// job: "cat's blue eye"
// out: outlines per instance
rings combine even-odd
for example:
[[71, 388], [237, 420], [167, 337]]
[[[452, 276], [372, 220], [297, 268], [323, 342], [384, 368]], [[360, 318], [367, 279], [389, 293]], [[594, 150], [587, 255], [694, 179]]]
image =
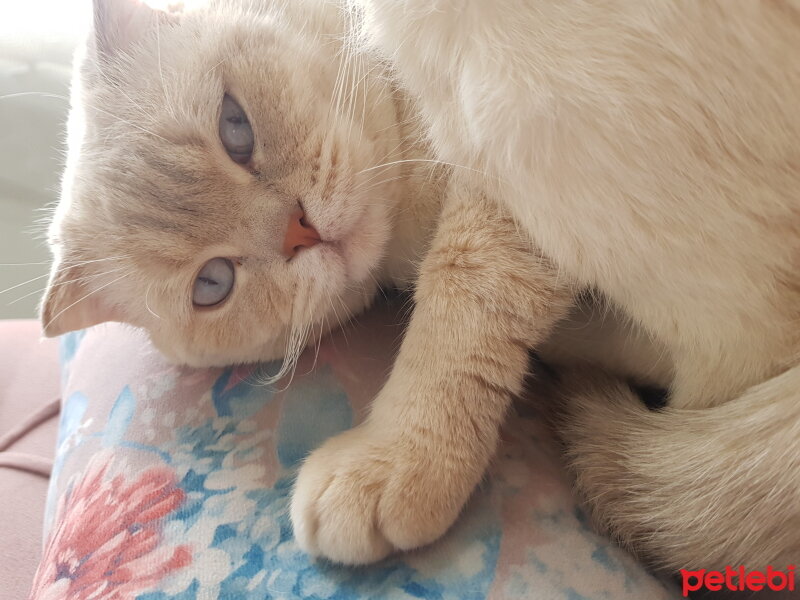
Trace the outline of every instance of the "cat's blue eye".
[[219, 137], [226, 151], [232, 160], [240, 164], [245, 164], [251, 160], [254, 144], [254, 135], [248, 119], [243, 109], [233, 98], [226, 94], [223, 99], [221, 109], [219, 125]]
[[193, 288], [193, 302], [195, 306], [207, 307], [219, 304], [229, 296], [233, 287], [235, 277], [233, 264], [229, 259], [219, 257], [210, 260], [202, 267], [195, 280]]

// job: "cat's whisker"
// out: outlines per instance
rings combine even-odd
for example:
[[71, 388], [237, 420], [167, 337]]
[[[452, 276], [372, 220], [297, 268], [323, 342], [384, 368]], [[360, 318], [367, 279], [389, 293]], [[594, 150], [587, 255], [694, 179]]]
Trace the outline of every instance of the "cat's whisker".
[[384, 288], [380, 284], [371, 271], [368, 271], [367, 274], [372, 280], [375, 284], [376, 286], [376, 290], [383, 296], [384, 300], [388, 301], [388, 297], [385, 292]]
[[[133, 109], [142, 120], [149, 119], [152, 121], [152, 117], [142, 109], [139, 106], [125, 91], [122, 86], [115, 82], [114, 79], [108, 76], [104, 69], [97, 65], [97, 68], [101, 76], [109, 86], [115, 90], [118, 93], [122, 94], [129, 102], [129, 107]], [[91, 106], [88, 102], [84, 102], [87, 106]]]
[[24, 295], [20, 297], [10, 301], [6, 303], [6, 306], [10, 306], [30, 297], [33, 296], [39, 295], [45, 292], [47, 288], [41, 288], [36, 290], [35, 290]]
[[385, 171], [381, 170], [360, 181], [358, 181], [351, 191], [355, 191], [369, 184], [384, 175], [385, 175]]
[[376, 109], [380, 106], [384, 106], [386, 101], [391, 101], [392, 91], [391, 87], [389, 85], [385, 85], [389, 80], [384, 71], [377, 74], [369, 80], [367, 87], [368, 92], [371, 92], [373, 88], [378, 86], [381, 84], [379, 88], [379, 95], [375, 101], [370, 102], [369, 111], [364, 117], [363, 121], [366, 122], [367, 117], [372, 117]]
[[383, 184], [398, 180], [408, 179], [410, 175], [409, 173], [403, 173], [399, 175], [393, 175], [387, 176], [382, 179], [379, 177], [387, 175], [382, 172], [377, 176], [373, 176], [366, 180], [357, 182], [355, 185], [351, 185], [348, 190], [348, 193], [353, 194], [361, 194], [380, 186]]
[[[348, 80], [352, 78], [352, 73], [356, 66], [353, 56], [353, 51], [352, 44], [349, 43], [349, 38], [352, 27], [352, 23], [348, 23], [348, 27], [345, 31], [344, 48], [345, 48], [346, 76], [342, 81], [343, 103], [341, 113], [348, 115], [347, 124], [353, 123], [349, 116], [350, 111], [347, 103], [352, 101], [352, 87], [347, 93], [345, 87]], [[352, 15], [348, 14], [345, 16], [349, 19]], [[348, 143], [349, 137], [350, 130], [348, 130]]]
[[157, 65], [163, 95], [165, 104], [168, 110], [171, 110], [171, 106], [166, 89], [166, 84], [163, 72], [162, 58], [161, 55], [160, 32], [160, 25], [159, 20], [156, 20], [155, 26], [156, 38], [156, 43]]
[[79, 261], [73, 261], [63, 260], [59, 263], [59, 267], [56, 273], [60, 273], [67, 269], [84, 266], [90, 264], [113, 261], [123, 260], [131, 258], [131, 255], [123, 255]]
[[337, 70], [337, 75], [334, 83], [329, 114], [339, 114], [344, 86], [344, 72], [348, 64], [347, 56], [344, 54], [348, 52], [348, 46], [344, 37], [340, 42], [341, 44], [340, 49], [336, 56], [339, 60], [339, 64]]
[[41, 242], [47, 242], [48, 224], [49, 217], [42, 217], [44, 218], [36, 219], [34, 222], [23, 229], [24, 233], [32, 239], [37, 239]]
[[410, 322], [411, 316], [415, 306], [413, 295], [409, 295], [409, 299], [405, 300], [399, 311], [401, 323], [406, 323]]
[[[53, 288], [74, 283], [87, 281], [108, 275], [122, 270], [126, 268], [124, 266], [101, 273], [94, 274], [52, 284], [51, 288]], [[44, 287], [28, 293], [14, 300], [7, 303], [9, 306], [29, 297], [38, 294], [45, 292], [48, 288]]]
[[419, 116], [415, 115], [407, 119], [401, 121], [393, 122], [385, 127], [376, 130], [376, 133], [383, 133], [391, 129], [416, 122], [420, 122], [421, 120]]
[[83, 296], [54, 315], [43, 327], [45, 331], [61, 314], [97, 293], [130, 275], [132, 272], [127, 272], [119, 277], [108, 282]]
[[[354, 15], [346, 10], [346, 19], [349, 21], [344, 38], [344, 45], [346, 49], [346, 60], [348, 65], [347, 76], [346, 80], [351, 82], [349, 90], [345, 99], [345, 109], [342, 114], [346, 115], [348, 127], [347, 132], [347, 139], [349, 144], [355, 120], [358, 91], [361, 83], [367, 75], [359, 76], [364, 70], [364, 55], [356, 50], [357, 46], [356, 42], [357, 34], [355, 24]], [[363, 123], [362, 126], [362, 131], [360, 135], [363, 136]]]
[[[341, 87], [341, 104], [339, 107], [338, 114], [347, 115], [345, 118], [348, 125], [351, 123], [349, 116], [348, 103], [350, 98], [350, 94], [347, 90], [347, 81], [351, 78], [354, 67], [353, 61], [351, 59], [351, 52], [348, 45], [346, 53], [345, 60], [346, 66], [342, 80]], [[348, 131], [348, 143], [349, 141], [349, 129]]]
[[289, 374], [289, 378], [285, 386], [281, 391], [283, 391], [289, 387], [293, 381], [296, 371], [297, 364], [302, 353], [306, 345], [308, 339], [310, 324], [307, 324], [293, 332], [294, 339], [291, 349], [291, 354], [287, 353], [282, 369], [283, 375]]
[[[403, 145], [403, 141], [401, 140], [381, 158], [381, 163], [379, 167], [375, 169], [376, 173], [371, 174], [365, 181], [369, 181], [383, 174], [384, 170], [389, 169], [392, 165], [385, 162], [391, 157], [402, 154], [399, 151]], [[364, 171], [357, 173], [359, 176]]]
[[401, 135], [396, 141], [395, 146], [385, 153], [385, 154], [379, 161], [379, 163], [384, 163], [387, 161], [389, 161], [398, 155], [402, 156], [402, 149], [407, 142]]
[[367, 105], [371, 84], [374, 78], [370, 80], [369, 76], [375, 69], [379, 65], [375, 65], [367, 70], [367, 72], [363, 75], [359, 85], [363, 83], [362, 104], [362, 111], [360, 121], [359, 139], [363, 139], [364, 129], [367, 113]]
[[320, 323], [320, 331], [319, 335], [316, 335], [315, 328], [314, 324], [311, 325], [311, 333], [312, 339], [316, 336], [315, 348], [315, 352], [314, 359], [311, 366], [303, 375], [308, 375], [312, 373], [316, 366], [319, 354], [324, 328], [324, 314], [323, 319]]
[[0, 263], [0, 267], [6, 267], [27, 266], [34, 266], [47, 265], [51, 264], [51, 261], [39, 261], [41, 262], [36, 262], [14, 263]]
[[216, 63], [209, 69], [204, 73], [203, 78], [204, 79], [218, 67], [226, 62], [227, 59], [224, 58], [222, 59]]
[[[333, 299], [330, 293], [330, 291], [326, 286], [325, 291], [331, 308], [337, 320], [338, 325], [341, 332], [344, 338], [345, 343], [349, 345], [349, 341], [342, 321], [335, 306], [334, 307]], [[337, 293], [336, 297], [341, 303], [341, 298], [340, 298]]]
[[400, 180], [408, 179], [408, 175], [404, 174], [377, 181], [369, 185], [357, 186], [353, 188], [353, 193], [365, 193], [370, 191], [385, 184]]
[[403, 163], [433, 163], [456, 168], [460, 168], [472, 172], [494, 179], [499, 179], [483, 171], [462, 165], [434, 159], [404, 159], [378, 165], [361, 170], [356, 174], [359, 174], [381, 168]]
[[153, 284], [152, 281], [147, 287], [144, 300], [146, 309], [149, 313], [155, 317], [160, 320], [162, 318], [150, 308], [148, 300], [149, 293], [152, 288]]
[[161, 83], [162, 93], [164, 97], [164, 104], [173, 121], [177, 123], [178, 119], [175, 109], [167, 90], [167, 86], [163, 71], [161, 52], [160, 35], [160, 24], [157, 19], [155, 28], [156, 34], [156, 40], [157, 62], [158, 70]]
[[[280, 368], [276, 374], [259, 379], [262, 385], [272, 385], [285, 378], [287, 374], [291, 375], [285, 387], [278, 391], [283, 391], [290, 385], [293, 380], [298, 360], [303, 351], [306, 346], [312, 321], [310, 311], [312, 307], [308, 307], [308, 314], [306, 318], [301, 320], [299, 325], [293, 324], [297, 322], [294, 317], [296, 302], [292, 302], [292, 313], [284, 358]], [[295, 300], [299, 295], [295, 294]]]
[[31, 91], [26, 92], [19, 92], [11, 93], [0, 96], [0, 100], [12, 99], [20, 97], [40, 96], [42, 97], [53, 98], [69, 102], [69, 98], [65, 96], [47, 92]]
[[[349, 192], [352, 195], [360, 195], [365, 198], [372, 191], [384, 185], [400, 180], [406, 179], [406, 176], [395, 176], [380, 180], [370, 184], [366, 184], [353, 187]], [[376, 202], [371, 204], [373, 206], [381, 204], [381, 202]], [[364, 207], [370, 206], [370, 204], [364, 204]]]
[[320, 323], [320, 333], [317, 339], [315, 354], [315, 356], [312, 367], [312, 371], [316, 366], [318, 359], [326, 326], [327, 317], [323, 313], [322, 319]]
[[0, 295], [4, 294], [39, 280], [49, 277], [49, 273], [47, 273], [30, 279], [21, 283], [16, 284], [9, 287], [1, 291], [0, 290]]
[[358, 59], [352, 61], [357, 65], [358, 73], [363, 73], [359, 79], [354, 79], [350, 95], [350, 105], [348, 140], [349, 141], [355, 120], [356, 110], [356, 105], [359, 89], [363, 87], [362, 95], [362, 115], [360, 121], [360, 125], [359, 138], [363, 138], [363, 130], [366, 113], [366, 108], [369, 84], [369, 76], [375, 68], [379, 68], [381, 64], [377, 64], [365, 71], [365, 67], [366, 59], [364, 53], [355, 51], [357, 34], [354, 27], [351, 27], [352, 33], [350, 34], [353, 39], [347, 45], [353, 48], [351, 59]]

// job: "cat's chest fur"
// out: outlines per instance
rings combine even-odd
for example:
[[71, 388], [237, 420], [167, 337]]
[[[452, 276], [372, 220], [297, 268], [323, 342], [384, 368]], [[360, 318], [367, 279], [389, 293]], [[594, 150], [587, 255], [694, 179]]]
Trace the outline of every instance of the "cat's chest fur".
[[[440, 158], [482, 172], [531, 239], [578, 285], [598, 288], [669, 348], [676, 364], [676, 402], [692, 406], [717, 403], [795, 360], [799, 343], [791, 325], [798, 317], [798, 284], [795, 273], [800, 211], [786, 194], [799, 182], [796, 145], [800, 122], [782, 103], [800, 86], [800, 71], [795, 65], [777, 76], [762, 65], [781, 62], [781, 53], [800, 40], [794, 29], [781, 27], [779, 15], [761, 14], [742, 2], [735, 18], [764, 21], [762, 40], [758, 24], [748, 23], [749, 35], [739, 38], [713, 26], [722, 14], [719, 5], [672, 7], [622, 3], [604, 8], [585, 5], [565, 11], [538, 3], [535, 10], [520, 0], [458, 8], [455, 3], [366, 1], [366, 30], [397, 66], [401, 79], [418, 98]], [[759, 74], [744, 87], [736, 78], [743, 73]]]

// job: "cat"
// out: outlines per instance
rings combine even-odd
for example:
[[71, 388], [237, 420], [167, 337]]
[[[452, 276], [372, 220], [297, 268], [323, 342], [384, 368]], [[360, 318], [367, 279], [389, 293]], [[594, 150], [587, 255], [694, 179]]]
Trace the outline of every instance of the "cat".
[[[521, 391], [530, 347], [560, 363], [561, 431], [578, 485], [599, 525], [652, 564], [667, 569], [784, 563], [800, 556], [798, 357], [800, 215], [799, 116], [792, 108], [800, 71], [790, 52], [800, 44], [797, 7], [788, 2], [583, 3], [353, 0], [349, 2], [217, 0], [195, 11], [157, 11], [132, 0], [95, 0], [93, 30], [77, 63], [63, 191], [49, 234], [55, 261], [40, 313], [47, 336], [112, 320], [145, 328], [156, 346], [175, 362], [204, 367], [285, 357], [284, 373], [301, 350], [340, 320], [368, 308], [380, 285], [414, 286], [415, 308], [392, 373], [363, 425], [331, 440], [309, 456], [299, 473], [290, 510], [296, 536], [303, 549], [341, 563], [362, 564], [436, 540], [452, 524], [491, 460], [511, 397]], [[619, 352], [624, 371], [670, 385], [669, 407], [649, 413], [615, 371], [579, 366], [586, 355], [556, 340], [587, 289], [606, 299], [632, 335], [665, 355], [659, 367], [619, 336], [613, 352], [594, 351], [599, 365]]]

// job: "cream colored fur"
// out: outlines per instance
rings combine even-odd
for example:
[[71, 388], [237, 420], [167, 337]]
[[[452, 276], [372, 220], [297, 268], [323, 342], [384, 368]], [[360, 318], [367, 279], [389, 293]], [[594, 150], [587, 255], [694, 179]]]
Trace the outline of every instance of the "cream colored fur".
[[[448, 529], [488, 465], [509, 399], [520, 390], [530, 346], [574, 367], [563, 376], [563, 432], [579, 485], [599, 523], [654, 564], [669, 568], [788, 562], [800, 558], [800, 511], [798, 399], [800, 202], [800, 113], [794, 108], [800, 84], [800, 14], [792, 2], [721, 1], [568, 3], [536, 1], [357, 0], [346, 6], [320, 0], [282, 2], [221, 0], [193, 13], [159, 14], [127, 0], [97, 0], [95, 29], [76, 80], [68, 170], [51, 234], [56, 260], [42, 314], [48, 334], [112, 319], [146, 328], [157, 346], [176, 361], [204, 366], [295, 355], [335, 322], [367, 307], [379, 283], [416, 284], [416, 307], [393, 372], [365, 424], [329, 442], [310, 456], [299, 475], [291, 508], [297, 541], [309, 551], [346, 563], [363, 563], [430, 542]], [[554, 329], [584, 289], [604, 298], [625, 327], [582, 352]], [[229, 160], [217, 140], [216, 121], [223, 93], [235, 94], [255, 129], [257, 146], [247, 170]], [[218, 255], [237, 262], [237, 285], [230, 299], [213, 311], [192, 308], [191, 283], [203, 262]], [[588, 357], [611, 371], [671, 385], [670, 408], [647, 413], [622, 383], [574, 364]], [[298, 199], [326, 243], [286, 261], [278, 254], [285, 224]]]
[[795, 109], [800, 83], [800, 9], [795, 2], [716, 1], [567, 3], [520, 0], [489, 2], [358, 0], [354, 8], [363, 15], [366, 41], [390, 59], [404, 84], [418, 100], [439, 158], [485, 173], [494, 195], [565, 279], [600, 292], [666, 350], [673, 367], [670, 409], [648, 414], [625, 387], [578, 371], [565, 379], [570, 419], [563, 429], [581, 489], [601, 524], [658, 566], [699, 568], [732, 564], [783, 564], [800, 559], [800, 499], [798, 355], [800, 348], [800, 112]]

